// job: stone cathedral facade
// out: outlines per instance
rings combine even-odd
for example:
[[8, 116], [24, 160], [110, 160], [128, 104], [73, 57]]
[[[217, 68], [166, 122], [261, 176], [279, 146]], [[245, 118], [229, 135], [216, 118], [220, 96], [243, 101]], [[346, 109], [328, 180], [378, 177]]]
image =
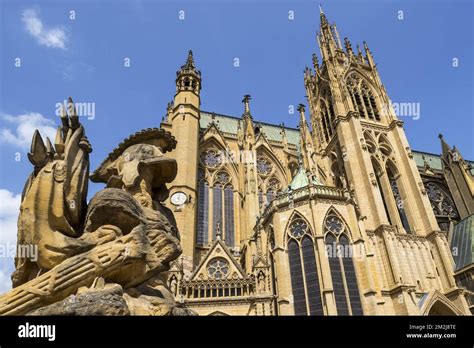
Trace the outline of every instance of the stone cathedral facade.
[[172, 133], [178, 141], [177, 148], [172, 154], [178, 163], [178, 175], [171, 185], [167, 206], [173, 210], [179, 228], [183, 254], [172, 266], [166, 279], [176, 299], [202, 315], [431, 315], [436, 314], [469, 315], [473, 307], [472, 265], [473, 201], [474, 187], [472, 163], [464, 159], [458, 150], [449, 146], [441, 136], [442, 156], [417, 152], [411, 149], [400, 121], [392, 108], [368, 46], [364, 43], [365, 56], [358, 46], [355, 52], [346, 38], [342, 45], [336, 28], [321, 11], [318, 39], [322, 62], [313, 54], [313, 69], [306, 68], [304, 76], [308, 106], [299, 105], [300, 122], [298, 129], [260, 122], [252, 115], [250, 97], [245, 95], [243, 116], [237, 117], [203, 111], [200, 107], [201, 74], [190, 51], [187, 62], [177, 71], [175, 95], [160, 126]]

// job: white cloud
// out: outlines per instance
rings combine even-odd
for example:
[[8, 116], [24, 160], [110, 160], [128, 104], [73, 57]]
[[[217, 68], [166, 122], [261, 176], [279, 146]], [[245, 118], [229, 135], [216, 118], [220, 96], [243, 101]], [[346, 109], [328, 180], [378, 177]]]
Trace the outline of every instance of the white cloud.
[[47, 28], [43, 23], [39, 17], [38, 11], [34, 9], [25, 9], [22, 14], [22, 20], [25, 26], [25, 28], [37, 41], [41, 45], [48, 47], [66, 49], [67, 36], [65, 30], [61, 27], [55, 27]]
[[30, 112], [26, 114], [14, 116], [8, 115], [1, 115], [1, 119], [13, 125], [16, 125], [16, 130], [14, 131], [8, 128], [0, 128], [0, 143], [5, 143], [17, 146], [23, 149], [29, 149], [34, 131], [38, 129], [43, 138], [49, 137], [52, 142], [54, 142], [56, 131], [55, 122], [43, 116], [39, 113]]
[[21, 200], [21, 196], [5, 189], [0, 189], [0, 246], [1, 250], [0, 285], [0, 294], [11, 289], [11, 283], [10, 276], [14, 269], [14, 255], [8, 251], [14, 250], [14, 246], [16, 245], [17, 235], [17, 222]]

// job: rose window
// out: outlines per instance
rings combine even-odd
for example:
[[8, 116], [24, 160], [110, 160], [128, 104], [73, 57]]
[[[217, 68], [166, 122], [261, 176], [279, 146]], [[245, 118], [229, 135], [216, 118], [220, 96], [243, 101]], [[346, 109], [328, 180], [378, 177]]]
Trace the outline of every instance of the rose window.
[[296, 238], [300, 238], [306, 233], [308, 229], [308, 225], [307, 224], [304, 220], [300, 219], [297, 219], [291, 224], [290, 229], [290, 235]]
[[333, 233], [337, 235], [343, 231], [344, 225], [340, 218], [336, 217], [338, 216], [330, 215], [326, 220], [326, 227], [328, 231]]
[[220, 258], [216, 258], [212, 260], [208, 263], [207, 269], [208, 273], [211, 278], [218, 279], [223, 279], [228, 274], [229, 270], [229, 264], [226, 259]]
[[201, 160], [203, 164], [210, 168], [215, 168], [219, 166], [222, 162], [222, 157], [218, 150], [212, 149], [211, 149], [204, 152], [201, 157]]
[[264, 157], [261, 157], [257, 158], [257, 172], [262, 175], [266, 175], [270, 174], [271, 170], [272, 170], [272, 166], [268, 159], [267, 159]]
[[219, 172], [216, 176], [216, 181], [223, 185], [229, 182], [230, 178], [228, 173], [224, 172]]

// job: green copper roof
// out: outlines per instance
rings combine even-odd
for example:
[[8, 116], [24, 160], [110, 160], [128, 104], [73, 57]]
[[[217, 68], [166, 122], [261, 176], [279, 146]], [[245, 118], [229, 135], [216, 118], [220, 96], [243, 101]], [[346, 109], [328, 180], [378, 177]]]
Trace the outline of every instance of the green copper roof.
[[[424, 163], [426, 160], [426, 163], [430, 166], [432, 170], [442, 171], [443, 169], [443, 162], [441, 158], [441, 155], [431, 154], [431, 153], [412, 151], [416, 163], [419, 168], [424, 168]], [[471, 164], [472, 168], [470, 171], [473, 176], [474, 174], [474, 161], [472, 161], [466, 160], [467, 163]], [[424, 160], [423, 158], [424, 155]]]
[[[428, 153], [418, 152], [412, 151], [416, 163], [418, 167], [424, 167], [424, 161], [426, 161], [429, 166], [434, 170], [437, 170], [442, 171], [443, 169], [442, 161], [440, 155], [430, 154]], [[424, 160], [423, 158], [424, 155]]]
[[451, 248], [455, 264], [455, 271], [459, 270], [472, 263], [474, 259], [474, 243], [473, 245], [474, 237], [474, 213], [459, 222], [455, 225], [451, 242]]
[[[295, 177], [292, 180], [289, 186], [290, 186], [291, 190], [295, 190], [308, 186], [308, 181], [309, 183], [307, 172], [301, 165]], [[312, 174], [311, 179], [312, 184], [317, 185], [322, 185], [316, 177], [317, 176], [313, 175]]]
[[[221, 132], [237, 135], [238, 123], [241, 118], [203, 111], [201, 111], [200, 126], [201, 129], [206, 129], [213, 120], [217, 125]], [[260, 126], [261, 132], [265, 135], [268, 140], [282, 142], [282, 137], [281, 133], [282, 127], [277, 125], [272, 125], [264, 122], [254, 121], [254, 126]], [[299, 130], [294, 128], [284, 127], [288, 143], [299, 146]]]
[[[237, 135], [238, 126], [238, 122], [242, 120], [241, 118], [237, 117], [203, 111], [201, 111], [200, 126], [201, 129], [206, 129], [213, 120], [217, 125], [221, 132], [233, 135]], [[424, 168], [424, 161], [426, 161], [432, 170], [441, 171], [444, 169], [440, 155], [422, 152], [413, 151], [414, 160], [419, 168]], [[281, 133], [282, 127], [278, 125], [274, 125], [263, 122], [254, 121], [254, 126], [260, 126], [261, 131], [263, 132], [268, 140], [273, 141], [282, 142], [282, 137]], [[288, 127], [284, 127], [288, 143], [299, 147], [299, 129]], [[474, 175], [474, 163], [473, 161], [467, 161], [473, 165], [471, 170], [471, 174]]]

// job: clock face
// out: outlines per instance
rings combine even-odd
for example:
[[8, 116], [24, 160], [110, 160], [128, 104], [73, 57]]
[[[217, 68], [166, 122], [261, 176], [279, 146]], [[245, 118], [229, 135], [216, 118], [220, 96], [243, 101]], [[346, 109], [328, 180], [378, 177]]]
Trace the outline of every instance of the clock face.
[[173, 205], [181, 205], [187, 202], [187, 197], [185, 193], [181, 192], [177, 192], [172, 195], [170, 200]]

